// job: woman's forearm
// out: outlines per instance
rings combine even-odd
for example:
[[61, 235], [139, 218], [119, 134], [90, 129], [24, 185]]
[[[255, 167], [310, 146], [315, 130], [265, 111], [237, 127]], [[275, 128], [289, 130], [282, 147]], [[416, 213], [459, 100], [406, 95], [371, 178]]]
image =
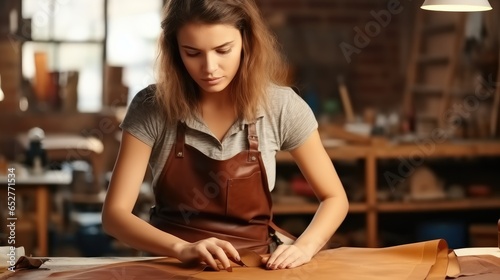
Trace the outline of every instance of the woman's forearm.
[[164, 232], [158, 229], [131, 213], [125, 214], [121, 211], [114, 210], [118, 213], [103, 213], [103, 228], [105, 232], [126, 244], [138, 250], [145, 251], [159, 256], [178, 257], [178, 252], [176, 249], [179, 245], [187, 242], [170, 234]]
[[348, 212], [349, 204], [347, 200], [342, 195], [337, 197], [333, 197], [323, 200], [320, 204], [312, 220], [306, 229], [294, 243], [296, 245], [304, 249], [310, 256], [314, 256], [330, 239], [331, 237], [341, 224], [345, 218]]

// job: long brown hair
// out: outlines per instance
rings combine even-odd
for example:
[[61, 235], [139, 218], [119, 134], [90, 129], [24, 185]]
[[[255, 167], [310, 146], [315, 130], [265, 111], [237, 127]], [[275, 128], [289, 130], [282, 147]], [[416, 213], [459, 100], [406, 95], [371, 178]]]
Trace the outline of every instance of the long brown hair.
[[285, 85], [288, 71], [276, 40], [268, 28], [261, 16], [254, 0], [168, 0], [163, 11], [162, 32], [159, 39], [159, 52], [156, 63], [157, 68], [156, 79], [156, 99], [163, 107], [168, 121], [172, 124], [178, 120], [190, 117], [198, 107], [199, 90], [197, 85], [188, 73], [180, 57], [177, 39], [177, 32], [181, 27], [190, 22], [199, 22], [209, 24], [229, 24], [240, 30], [242, 37], [242, 56], [239, 69], [229, 87], [238, 117], [254, 119], [257, 107], [265, 102], [266, 96], [266, 91], [271, 84]]

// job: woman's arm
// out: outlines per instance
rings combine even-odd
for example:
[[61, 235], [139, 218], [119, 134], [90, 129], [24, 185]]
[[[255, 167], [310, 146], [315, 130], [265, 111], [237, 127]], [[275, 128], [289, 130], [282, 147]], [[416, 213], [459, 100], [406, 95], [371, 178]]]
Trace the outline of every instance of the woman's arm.
[[320, 201], [320, 204], [310, 224], [292, 246], [282, 245], [272, 254], [267, 263], [270, 268], [289, 268], [297, 266], [307, 262], [325, 245], [346, 217], [348, 211], [349, 205], [345, 191], [332, 163], [322, 144], [318, 131], [316, 129], [302, 145], [290, 152], [299, 168]]
[[190, 243], [158, 229], [133, 214], [132, 211], [137, 199], [152, 150], [153, 149], [124, 130], [119, 153], [117, 158], [103, 208], [102, 216], [103, 228], [105, 232], [134, 248], [159, 255], [174, 257], [183, 261], [191, 261], [195, 259], [206, 262], [213, 267], [217, 268], [214, 257], [220, 260], [226, 269], [230, 265], [226, 252], [238, 260], [238, 254], [232, 245], [225, 241], [211, 238], [194, 243]]
[[102, 213], [103, 229], [112, 236], [134, 248], [160, 255], [175, 256], [174, 245], [183, 241], [173, 236], [168, 235], [136, 216], [132, 212], [138, 197], [141, 185], [143, 181], [152, 149], [147, 145], [128, 133], [124, 131], [118, 156], [115, 165], [105, 200]]

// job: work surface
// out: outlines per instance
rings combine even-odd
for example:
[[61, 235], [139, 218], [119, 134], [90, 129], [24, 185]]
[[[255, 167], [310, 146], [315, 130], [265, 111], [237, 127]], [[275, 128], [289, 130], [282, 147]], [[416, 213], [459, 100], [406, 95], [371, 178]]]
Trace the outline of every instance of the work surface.
[[455, 253], [449, 253], [445, 240], [435, 240], [424, 242], [384, 248], [357, 248], [347, 247], [322, 251], [316, 255], [312, 261], [298, 268], [279, 270], [266, 270], [257, 266], [244, 267], [235, 265], [232, 272], [222, 271], [208, 271], [204, 265], [187, 266], [174, 259], [162, 258], [54, 258], [44, 263], [39, 269], [25, 270], [19, 270], [14, 273], [7, 274], [0, 274], [0, 279], [16, 280], [21, 279], [31, 280], [46, 279], [90, 279], [94, 280], [127, 279], [316, 279], [371, 279], [376, 280], [399, 279], [444, 279], [448, 277], [452, 279], [485, 280], [500, 279], [500, 259], [494, 254], [500, 254], [500, 250], [493, 248], [489, 248], [490, 255], [470, 256], [461, 251], [458, 257]]

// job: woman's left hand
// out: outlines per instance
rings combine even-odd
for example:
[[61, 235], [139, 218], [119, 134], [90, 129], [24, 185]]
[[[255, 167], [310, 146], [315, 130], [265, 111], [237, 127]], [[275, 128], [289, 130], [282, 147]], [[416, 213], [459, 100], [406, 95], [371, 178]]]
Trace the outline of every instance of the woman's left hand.
[[294, 268], [309, 262], [311, 260], [312, 256], [303, 249], [297, 246], [298, 245], [282, 245], [278, 246], [276, 250], [268, 257], [263, 258], [262, 262], [265, 264], [267, 269], [273, 269]]

